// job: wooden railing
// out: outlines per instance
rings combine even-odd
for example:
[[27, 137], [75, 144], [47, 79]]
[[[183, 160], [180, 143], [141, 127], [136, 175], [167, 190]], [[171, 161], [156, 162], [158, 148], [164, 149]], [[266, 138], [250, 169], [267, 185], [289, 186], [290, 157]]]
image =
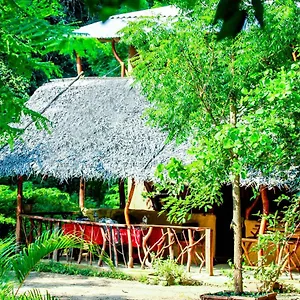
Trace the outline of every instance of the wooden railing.
[[[168, 257], [175, 259], [178, 263], [182, 264], [186, 263], [187, 271], [190, 271], [192, 263], [198, 264], [200, 272], [204, 265], [209, 275], [213, 275], [213, 260], [212, 229], [204, 227], [195, 227], [147, 224], [138, 224], [127, 226], [124, 224], [113, 224], [84, 221], [79, 221], [67, 219], [59, 219], [40, 216], [21, 214], [24, 237], [24, 241], [28, 244], [32, 243], [36, 237], [41, 235], [44, 230], [49, 230], [60, 229], [66, 234], [72, 234], [77, 236], [90, 243], [94, 244], [98, 250], [99, 256], [98, 264], [101, 265], [104, 252], [108, 254], [117, 267], [120, 259], [123, 260], [124, 266], [133, 267], [133, 262], [139, 262], [142, 268], [146, 266], [150, 266], [155, 258]], [[54, 252], [53, 259], [59, 259], [58, 254]]]

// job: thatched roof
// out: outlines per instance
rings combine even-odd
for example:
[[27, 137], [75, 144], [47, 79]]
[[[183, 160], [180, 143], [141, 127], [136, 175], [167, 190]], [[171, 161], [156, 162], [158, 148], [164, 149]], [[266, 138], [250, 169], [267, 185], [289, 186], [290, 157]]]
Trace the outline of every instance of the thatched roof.
[[[43, 114], [50, 120], [49, 131], [39, 130], [32, 124], [27, 128], [21, 138], [16, 141], [13, 152], [8, 145], [0, 150], [0, 177], [4, 176], [40, 174], [52, 176], [62, 180], [78, 177], [89, 179], [120, 177], [133, 177], [139, 180], [152, 179], [157, 164], [167, 162], [170, 157], [176, 157], [186, 162], [192, 159], [185, 154], [186, 144], [176, 147], [172, 144], [165, 145], [166, 134], [157, 129], [149, 127], [141, 116], [149, 104], [136, 88], [131, 85], [131, 80], [126, 78], [84, 78], [75, 83], [47, 108]], [[263, 176], [255, 170], [249, 171], [246, 179], [242, 180], [241, 185], [245, 186], [254, 185], [265, 185], [270, 188], [275, 186], [282, 187], [288, 186], [293, 189], [300, 189], [299, 168], [295, 167], [282, 174], [277, 173], [267, 177]], [[48, 106], [52, 99], [69, 85], [72, 79], [64, 79], [62, 80], [55, 80], [44, 85], [36, 91], [27, 104], [31, 109], [41, 112]], [[25, 120], [23, 126], [27, 124]]]
[[[74, 84], [46, 109], [43, 115], [47, 117], [51, 123], [49, 127], [50, 133], [45, 130], [37, 130], [33, 124], [28, 127], [20, 139], [16, 141], [13, 152], [8, 146], [0, 151], [0, 176], [40, 174], [53, 176], [62, 180], [82, 176], [87, 179], [118, 177], [126, 177], [130, 176], [140, 179], [153, 178], [153, 173], [157, 164], [166, 161], [173, 156], [183, 158], [185, 145], [175, 149], [172, 145], [168, 145], [160, 152], [165, 144], [166, 135], [158, 130], [147, 126], [145, 121], [140, 117], [149, 104], [141, 95], [137, 88], [132, 88], [130, 79], [120, 78], [85, 78], [79, 80]], [[31, 109], [41, 112], [53, 98], [69, 84], [71, 79], [64, 79], [51, 81], [39, 88], [29, 100], [28, 105]]]

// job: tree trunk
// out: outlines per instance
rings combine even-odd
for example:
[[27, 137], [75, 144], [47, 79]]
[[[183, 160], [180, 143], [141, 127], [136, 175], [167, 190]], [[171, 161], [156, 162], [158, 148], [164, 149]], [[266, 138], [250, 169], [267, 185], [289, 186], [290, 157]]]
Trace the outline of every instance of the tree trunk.
[[[233, 209], [233, 217], [232, 222], [234, 234], [234, 290], [236, 294], [241, 294], [243, 291], [242, 266], [242, 231], [241, 208], [240, 183], [240, 174], [233, 174], [232, 187]], [[237, 110], [235, 102], [233, 98], [230, 107], [230, 123], [235, 127], [237, 123]], [[238, 162], [238, 156], [232, 149], [231, 154], [231, 163]]]
[[240, 185], [240, 179], [239, 175], [235, 175], [232, 184], [233, 207], [233, 220], [234, 242], [234, 285], [235, 293], [239, 294], [243, 292], [242, 268], [242, 249], [241, 245], [242, 237], [241, 211]]

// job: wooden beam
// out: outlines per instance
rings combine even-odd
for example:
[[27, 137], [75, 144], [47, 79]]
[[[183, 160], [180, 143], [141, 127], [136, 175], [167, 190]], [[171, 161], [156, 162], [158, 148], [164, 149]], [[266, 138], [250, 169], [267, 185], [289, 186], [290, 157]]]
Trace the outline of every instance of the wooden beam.
[[209, 276], [213, 276], [213, 240], [212, 229], [210, 228], [206, 228], [205, 231], [205, 265], [207, 273], [209, 273]]
[[23, 189], [23, 178], [22, 176], [18, 176], [17, 181], [17, 198], [16, 217], [16, 247], [16, 252], [19, 252], [21, 243], [22, 243], [21, 229], [22, 227], [22, 219], [21, 215], [22, 211], [22, 207]]
[[80, 209], [83, 209], [84, 207], [85, 191], [85, 181], [81, 176], [80, 181], [79, 196], [79, 205]]
[[131, 235], [131, 230], [129, 214], [129, 209], [134, 192], [135, 188], [135, 182], [134, 178], [132, 178], [130, 190], [127, 203], [126, 203], [124, 211], [125, 220], [127, 228], [128, 244], [128, 268], [133, 268], [133, 251]]
[[112, 49], [114, 56], [119, 63], [120, 63], [121, 69], [121, 77], [126, 77], [124, 76], [128, 74], [128, 72], [123, 61], [122, 60], [119, 56], [116, 50], [115, 45], [116, 42], [113, 38], [111, 42], [112, 48]]
[[78, 75], [82, 73], [82, 66], [81, 59], [78, 54], [77, 52], [76, 55], [76, 63], [77, 73]]
[[251, 213], [253, 209], [256, 205], [261, 196], [262, 195], [258, 194], [254, 201], [252, 203], [246, 210], [245, 215], [245, 219], [248, 220], [249, 220]]
[[[261, 186], [260, 188], [260, 192], [262, 201], [262, 217], [259, 230], [259, 235], [260, 235], [264, 234], [267, 226], [267, 222], [266, 217], [269, 213], [269, 201], [267, 193], [267, 189], [265, 186]], [[258, 254], [258, 262], [260, 263], [261, 260], [263, 255], [263, 249], [259, 249]]]
[[127, 203], [126, 203], [124, 211], [125, 221], [127, 226], [128, 226], [132, 225], [130, 223], [129, 213], [129, 209], [133, 196], [135, 188], [135, 182], [134, 178], [132, 178], [130, 190]]

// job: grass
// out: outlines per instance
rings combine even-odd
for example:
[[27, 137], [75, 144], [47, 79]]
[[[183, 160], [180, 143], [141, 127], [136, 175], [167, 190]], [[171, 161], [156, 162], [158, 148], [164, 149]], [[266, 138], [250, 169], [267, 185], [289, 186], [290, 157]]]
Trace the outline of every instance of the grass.
[[78, 266], [74, 264], [68, 264], [51, 261], [47, 262], [41, 262], [36, 266], [34, 270], [38, 272], [48, 272], [61, 274], [72, 275], [78, 275], [94, 277], [99, 277], [116, 279], [125, 280], [135, 280], [132, 276], [124, 273], [124, 272], [117, 270], [97, 270], [91, 267], [84, 267]]

